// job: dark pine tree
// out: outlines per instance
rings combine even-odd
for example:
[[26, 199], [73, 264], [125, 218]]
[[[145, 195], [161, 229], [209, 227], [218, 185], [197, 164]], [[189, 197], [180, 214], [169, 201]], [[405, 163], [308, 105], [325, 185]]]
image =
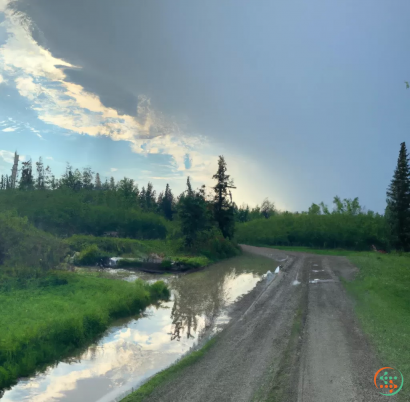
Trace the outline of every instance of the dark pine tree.
[[200, 190], [197, 192], [192, 189], [189, 177], [187, 179], [187, 189], [184, 193], [180, 195], [178, 202], [178, 212], [181, 225], [181, 230], [184, 237], [185, 246], [192, 247], [195, 243], [199, 234], [210, 227], [210, 215], [207, 208], [207, 203], [204, 196], [204, 192]]
[[224, 237], [231, 239], [234, 233], [235, 216], [230, 189], [236, 188], [230, 176], [226, 174], [227, 166], [223, 156], [219, 156], [217, 173], [212, 178], [217, 180], [217, 184], [213, 188], [215, 194], [214, 197], [214, 217]]
[[166, 219], [171, 220], [173, 219], [174, 209], [174, 197], [171, 190], [169, 186], [169, 184], [166, 185], [165, 193], [161, 193], [158, 199], [159, 208]]
[[22, 168], [20, 181], [19, 185], [19, 189], [24, 190], [30, 190], [34, 189], [34, 181], [32, 169], [32, 163], [31, 159], [27, 161], [22, 163]]
[[410, 251], [410, 178], [409, 155], [408, 155], [405, 142], [401, 143], [401, 144], [397, 166], [394, 173], [393, 178], [387, 190], [387, 200], [386, 217], [390, 226], [393, 244], [398, 248], [406, 251]]

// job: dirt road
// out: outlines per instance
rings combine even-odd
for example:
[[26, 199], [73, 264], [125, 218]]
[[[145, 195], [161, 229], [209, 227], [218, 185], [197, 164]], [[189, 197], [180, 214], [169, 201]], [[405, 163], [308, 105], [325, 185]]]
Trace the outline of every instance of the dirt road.
[[[242, 246], [245, 251], [265, 255], [276, 260], [282, 260], [283, 270], [268, 286], [262, 282], [234, 306], [231, 323], [218, 335], [217, 342], [202, 359], [188, 368], [177, 378], [157, 388], [147, 401], [211, 402], [222, 401], [333, 402], [380, 401], [386, 398], [379, 394], [373, 383], [373, 377], [376, 371], [382, 367], [373, 353], [354, 316], [352, 304], [339, 281], [340, 276], [351, 280], [356, 270], [344, 257], [333, 257], [299, 253], [284, 253], [270, 249]], [[394, 395], [388, 400], [395, 401]]]

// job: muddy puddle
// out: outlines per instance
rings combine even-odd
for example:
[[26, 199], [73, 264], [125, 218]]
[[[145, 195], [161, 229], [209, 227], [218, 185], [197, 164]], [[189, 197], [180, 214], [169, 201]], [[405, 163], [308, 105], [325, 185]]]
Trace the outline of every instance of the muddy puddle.
[[268, 270], [274, 271], [278, 264], [266, 258], [246, 254], [242, 256], [218, 263], [202, 271], [183, 275], [167, 275], [161, 276], [126, 270], [108, 270], [103, 274], [126, 280], [141, 278], [148, 281], [163, 279], [168, 283], [172, 291], [171, 300], [146, 309], [142, 315], [115, 322], [100, 339], [77, 355], [58, 363], [32, 378], [20, 380], [18, 384], [4, 394], [1, 402], [22, 401], [45, 402], [109, 402], [119, 400], [153, 374], [167, 367], [203, 340], [219, 330], [229, 319], [229, 307], [242, 295], [248, 293]]

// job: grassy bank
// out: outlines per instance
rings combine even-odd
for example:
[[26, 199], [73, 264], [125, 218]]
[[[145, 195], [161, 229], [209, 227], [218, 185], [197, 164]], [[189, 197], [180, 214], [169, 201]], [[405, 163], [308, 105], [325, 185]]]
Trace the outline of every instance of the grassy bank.
[[217, 237], [206, 240], [200, 247], [188, 250], [183, 247], [182, 241], [178, 240], [139, 240], [120, 238], [99, 237], [82, 235], [75, 235], [63, 241], [70, 248], [71, 252], [79, 252], [77, 263], [81, 265], [94, 265], [102, 258], [110, 256], [119, 256], [131, 259], [119, 261], [119, 267], [137, 267], [142, 265], [136, 261], [130, 260], [133, 258], [143, 259], [154, 253], [164, 258], [162, 266], [163, 270], [170, 269], [172, 260], [190, 268], [196, 268], [205, 266], [223, 259], [239, 255], [241, 252], [238, 246], [222, 237]]
[[158, 282], [152, 285], [139, 281], [132, 283], [101, 278], [89, 274], [63, 273], [59, 272], [50, 275], [43, 279], [39, 286], [0, 293], [0, 389], [13, 384], [18, 377], [27, 376], [70, 353], [90, 341], [105, 330], [112, 319], [137, 313], [152, 303], [169, 296], [169, 291], [163, 282]]
[[122, 402], [141, 402], [153, 392], [158, 387], [172, 380], [176, 377], [186, 368], [192, 365], [205, 355], [214, 344], [216, 341], [215, 337], [210, 340], [200, 349], [191, 353], [179, 361], [179, 362], [160, 372], [155, 375], [148, 381], [135, 391], [120, 401]]
[[[358, 254], [347, 257], [361, 270], [356, 279], [352, 282], [345, 283], [346, 288], [356, 301], [356, 312], [366, 333], [370, 336], [372, 342], [385, 365], [399, 369], [403, 374], [405, 378], [409, 378], [410, 374], [410, 257], [406, 255], [378, 255], [374, 253]], [[409, 391], [404, 390], [398, 395], [405, 400], [409, 397]]]

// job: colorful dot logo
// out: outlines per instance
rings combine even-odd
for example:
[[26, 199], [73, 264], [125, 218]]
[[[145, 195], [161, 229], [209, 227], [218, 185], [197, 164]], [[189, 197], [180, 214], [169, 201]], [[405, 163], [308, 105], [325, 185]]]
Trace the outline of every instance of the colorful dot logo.
[[403, 376], [399, 370], [389, 367], [384, 367], [377, 371], [374, 377], [374, 383], [376, 387], [382, 395], [389, 396], [395, 395], [402, 389], [404, 380], [403, 381]]

